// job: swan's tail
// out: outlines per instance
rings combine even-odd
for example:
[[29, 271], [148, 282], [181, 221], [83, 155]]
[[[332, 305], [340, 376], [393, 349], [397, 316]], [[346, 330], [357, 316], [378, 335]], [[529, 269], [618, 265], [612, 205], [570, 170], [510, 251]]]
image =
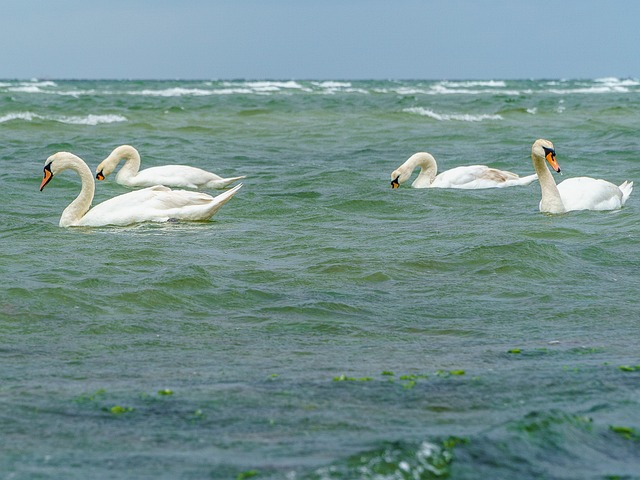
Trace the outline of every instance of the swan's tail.
[[226, 203], [234, 196], [243, 185], [242, 183], [241, 183], [215, 197], [214, 197], [209, 206], [207, 213], [206, 218], [210, 218]]
[[621, 203], [623, 206], [631, 194], [633, 189], [633, 182], [625, 181], [619, 186], [619, 188], [622, 192], [623, 195]]
[[222, 189], [226, 187], [232, 183], [242, 179], [246, 178], [246, 176], [239, 176], [235, 177], [223, 178], [219, 179], [210, 181], [205, 187], [217, 189]]

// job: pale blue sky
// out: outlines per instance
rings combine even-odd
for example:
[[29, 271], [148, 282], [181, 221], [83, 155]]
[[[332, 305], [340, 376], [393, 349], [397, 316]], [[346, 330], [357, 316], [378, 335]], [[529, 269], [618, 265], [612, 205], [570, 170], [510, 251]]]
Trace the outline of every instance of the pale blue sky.
[[193, 0], [4, 0], [0, 5], [0, 78], [215, 79], [469, 79], [640, 77], [640, 1], [632, 0]]

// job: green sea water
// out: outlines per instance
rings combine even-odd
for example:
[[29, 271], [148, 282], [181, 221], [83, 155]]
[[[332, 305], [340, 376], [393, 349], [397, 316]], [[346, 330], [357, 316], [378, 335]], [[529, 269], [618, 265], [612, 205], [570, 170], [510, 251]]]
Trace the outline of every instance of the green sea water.
[[[640, 479], [640, 259], [640, 207], [635, 192], [621, 211], [546, 215], [539, 213], [540, 185], [475, 191], [390, 188], [390, 173], [416, 151], [431, 151], [442, 170], [469, 164], [486, 164], [523, 175], [533, 173], [530, 146], [538, 137], [553, 140], [564, 178], [587, 175], [615, 182], [640, 181], [640, 80], [609, 78], [579, 81], [173, 81], [0, 81], [0, 479], [480, 479]], [[61, 149], [80, 155], [92, 169], [118, 145], [127, 143], [139, 149], [144, 167], [176, 163], [200, 167], [224, 176], [247, 175], [242, 190], [208, 222], [60, 229], [60, 213], [79, 192], [79, 178], [65, 171], [39, 192], [45, 158]], [[95, 203], [128, 191], [111, 177], [97, 185]]]

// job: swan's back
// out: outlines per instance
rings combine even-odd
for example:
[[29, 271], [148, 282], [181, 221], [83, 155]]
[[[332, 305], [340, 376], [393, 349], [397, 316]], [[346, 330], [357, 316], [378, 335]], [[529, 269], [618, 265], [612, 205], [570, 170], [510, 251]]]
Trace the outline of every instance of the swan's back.
[[150, 187], [124, 194], [105, 201], [95, 206], [83, 217], [78, 225], [87, 226], [124, 225], [146, 222], [165, 222], [171, 219], [194, 221], [210, 219], [243, 185], [240, 184], [215, 197], [204, 193], [181, 190], [175, 190], [162, 186]]
[[538, 175], [531, 175], [526, 177], [522, 177], [512, 172], [495, 169], [484, 165], [472, 165], [456, 167], [443, 172], [436, 177], [431, 186], [438, 188], [482, 189], [487, 188], [499, 188], [520, 185], [528, 185], [536, 179]]
[[137, 186], [143, 186], [166, 185], [184, 188], [198, 188], [210, 182], [222, 180], [222, 177], [210, 172], [194, 167], [183, 165], [166, 165], [162, 166], [151, 167], [140, 171], [131, 181]]
[[611, 210], [618, 209], [623, 206], [630, 194], [632, 189], [632, 184], [625, 182], [619, 187], [612, 183], [601, 179], [596, 179], [588, 177], [575, 177], [563, 181], [557, 186], [564, 206], [566, 211], [587, 210]]

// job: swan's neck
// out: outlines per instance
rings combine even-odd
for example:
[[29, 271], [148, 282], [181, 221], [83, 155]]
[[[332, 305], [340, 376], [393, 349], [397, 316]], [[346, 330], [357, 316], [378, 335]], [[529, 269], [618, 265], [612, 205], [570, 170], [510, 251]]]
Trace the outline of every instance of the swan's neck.
[[418, 176], [412, 184], [412, 187], [417, 188], [422, 188], [430, 186], [433, 182], [437, 173], [437, 165], [434, 157], [427, 153], [417, 153], [408, 159], [402, 167], [404, 167], [409, 170], [409, 175], [416, 167], [420, 166], [420, 172]]
[[548, 213], [563, 213], [566, 211], [554, 179], [543, 158], [532, 155], [533, 162], [538, 178], [541, 189], [541, 194], [540, 211]]
[[95, 185], [92, 172], [84, 162], [79, 163], [75, 162], [66, 167], [77, 172], [81, 179], [82, 186], [79, 195], [64, 210], [60, 219], [60, 226], [65, 227], [77, 224], [88, 211], [91, 206], [95, 191]]
[[135, 149], [131, 148], [132, 149], [127, 149], [117, 154], [113, 153], [110, 157], [110, 161], [114, 163], [114, 168], [122, 160], [124, 160], [124, 164], [117, 174], [115, 180], [119, 182], [125, 179], [133, 177], [138, 173], [141, 161], [139, 153]]

